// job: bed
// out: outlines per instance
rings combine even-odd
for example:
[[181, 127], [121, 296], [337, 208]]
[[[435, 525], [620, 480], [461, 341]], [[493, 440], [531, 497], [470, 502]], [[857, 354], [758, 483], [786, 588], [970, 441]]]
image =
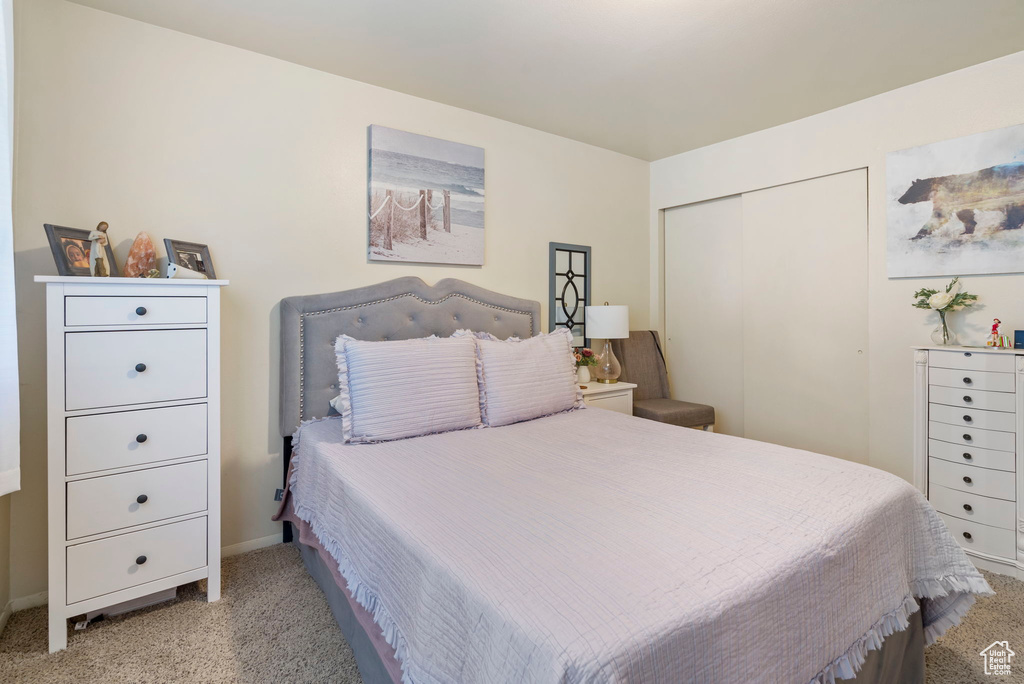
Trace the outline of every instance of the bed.
[[343, 444], [339, 417], [329, 415], [329, 401], [338, 393], [333, 341], [340, 333], [365, 340], [446, 336], [463, 327], [504, 338], [539, 333], [539, 305], [449, 278], [429, 287], [417, 278], [401, 278], [371, 287], [281, 301], [281, 433], [285, 440], [286, 495], [278, 516], [325, 594], [366, 682], [618, 681], [641, 682], [813, 681], [924, 682], [923, 648], [967, 612], [976, 595], [992, 592], [921, 495], [905, 481], [872, 468], [780, 446], [678, 428], [595, 409], [577, 410], [497, 428], [464, 430], [376, 444]]

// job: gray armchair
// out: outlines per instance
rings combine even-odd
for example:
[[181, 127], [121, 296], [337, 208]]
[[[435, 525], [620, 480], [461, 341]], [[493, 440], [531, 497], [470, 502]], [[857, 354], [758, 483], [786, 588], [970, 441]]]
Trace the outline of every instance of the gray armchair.
[[633, 400], [633, 416], [684, 427], [700, 427], [706, 430], [712, 429], [715, 421], [714, 407], [670, 398], [666, 365], [657, 331], [648, 330], [630, 332], [629, 338], [611, 341], [613, 352], [621, 363], [622, 371], [620, 380], [636, 384]]

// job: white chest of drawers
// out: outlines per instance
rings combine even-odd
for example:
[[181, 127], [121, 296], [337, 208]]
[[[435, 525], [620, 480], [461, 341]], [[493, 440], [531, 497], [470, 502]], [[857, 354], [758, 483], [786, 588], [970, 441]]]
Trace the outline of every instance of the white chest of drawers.
[[49, 628], [49, 651], [66, 648], [68, 618], [132, 600], [205, 577], [209, 602], [220, 598], [220, 471], [219, 294], [225, 281], [61, 277], [37, 276], [35, 280], [46, 284], [47, 313]]
[[914, 484], [927, 496], [953, 534], [978, 567], [1024, 579], [1024, 350], [1003, 350], [957, 347], [915, 347]]

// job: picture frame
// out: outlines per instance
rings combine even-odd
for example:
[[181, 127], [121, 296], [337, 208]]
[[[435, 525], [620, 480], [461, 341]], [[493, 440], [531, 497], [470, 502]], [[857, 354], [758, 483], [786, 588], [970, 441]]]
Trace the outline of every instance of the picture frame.
[[168, 262], [205, 275], [212, 280], [216, 277], [208, 245], [164, 238], [164, 241]]
[[[88, 236], [93, 231], [49, 224], [44, 224], [44, 228], [58, 272], [59, 276], [78, 276], [91, 277], [89, 262], [91, 243]], [[108, 243], [105, 248], [107, 260], [110, 265], [110, 277], [119, 277], [119, 272], [108, 238]]]

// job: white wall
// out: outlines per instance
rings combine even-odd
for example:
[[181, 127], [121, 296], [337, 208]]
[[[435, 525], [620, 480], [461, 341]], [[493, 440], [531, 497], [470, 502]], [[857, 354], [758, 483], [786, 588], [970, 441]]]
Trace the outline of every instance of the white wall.
[[[172, 236], [210, 244], [218, 275], [233, 281], [223, 293], [223, 544], [230, 545], [275, 534], [273, 491], [280, 483], [280, 440], [277, 434], [277, 303], [284, 296], [348, 289], [408, 274], [431, 281], [453, 276], [515, 296], [546, 300], [549, 240], [593, 245], [595, 299], [630, 304], [632, 326], [648, 325], [648, 163], [531, 129], [56, 0], [22, 0], [16, 8], [18, 96], [15, 233], [22, 385], [23, 490], [11, 499], [12, 596], [19, 597], [45, 590], [46, 567], [43, 288], [30, 282], [33, 274], [55, 272], [42, 227], [44, 222], [87, 228], [107, 220], [120, 264], [136, 231], [147, 230], [156, 242]], [[480, 268], [366, 263], [366, 126], [378, 124], [485, 147], [487, 180], [486, 265]]]
[[[923, 285], [936, 285], [949, 279], [886, 279], [885, 154], [892, 151], [1024, 122], [1024, 52], [905, 87], [798, 121], [654, 162], [651, 166], [651, 324], [660, 325], [662, 308], [661, 209], [861, 167], [868, 167], [869, 198], [868, 290], [869, 362], [869, 464], [912, 479], [912, 359], [909, 346], [930, 343], [929, 334], [937, 315], [911, 308], [912, 293]], [[1004, 330], [1024, 329], [1024, 275], [966, 276], [964, 286], [980, 296], [984, 308], [955, 315], [953, 326], [966, 333], [968, 344], [981, 343], [993, 316], [1004, 321]]]

